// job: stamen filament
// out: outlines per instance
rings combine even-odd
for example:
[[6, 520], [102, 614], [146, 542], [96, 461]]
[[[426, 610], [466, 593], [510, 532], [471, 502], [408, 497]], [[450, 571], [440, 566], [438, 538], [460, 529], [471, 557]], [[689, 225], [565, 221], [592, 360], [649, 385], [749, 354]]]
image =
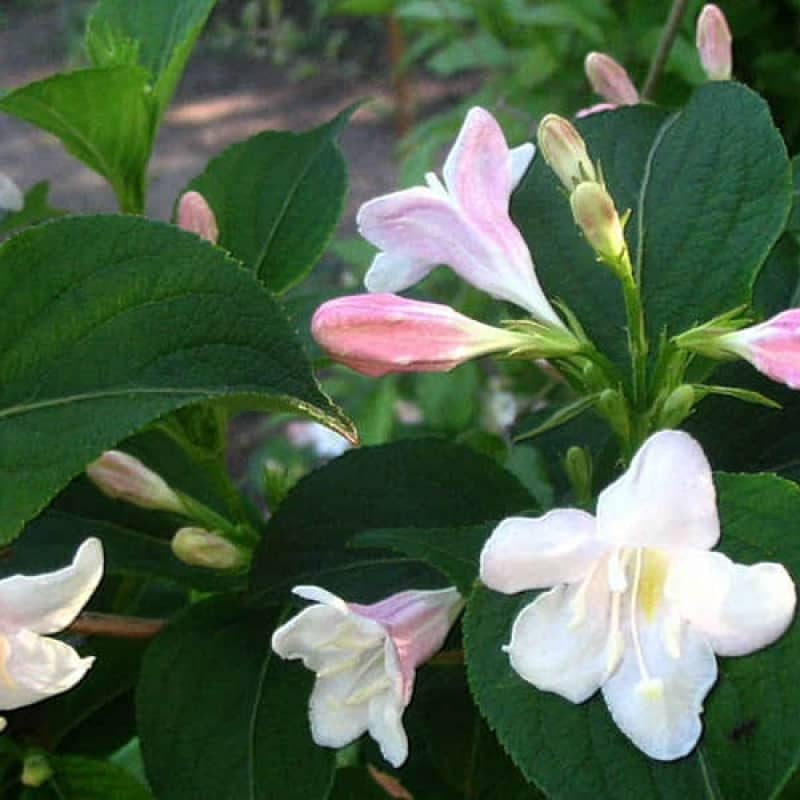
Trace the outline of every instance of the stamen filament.
[[633, 646], [640, 672], [644, 681], [649, 682], [651, 679], [644, 660], [639, 634], [638, 613], [639, 589], [642, 571], [643, 555], [643, 548], [636, 548], [633, 585], [631, 592], [630, 614], [631, 618], [631, 633]]

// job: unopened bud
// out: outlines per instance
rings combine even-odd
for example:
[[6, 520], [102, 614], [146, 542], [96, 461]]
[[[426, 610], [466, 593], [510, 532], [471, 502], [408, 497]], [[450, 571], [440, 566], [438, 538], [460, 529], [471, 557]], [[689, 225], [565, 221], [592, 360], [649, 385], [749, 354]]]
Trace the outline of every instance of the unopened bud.
[[568, 449], [565, 458], [564, 467], [568, 478], [578, 500], [582, 504], [589, 501], [592, 495], [592, 458], [588, 449], [584, 447], [573, 446]]
[[23, 786], [31, 788], [39, 788], [53, 776], [53, 770], [45, 756], [40, 753], [30, 753], [25, 758], [23, 762], [23, 768], [20, 780]]
[[619, 391], [612, 389], [607, 389], [600, 394], [597, 403], [597, 407], [599, 411], [608, 421], [615, 432], [624, 438], [628, 437], [630, 433], [630, 421], [627, 403], [623, 395]]
[[0, 172], [0, 211], [13, 212], [18, 212], [22, 210], [24, 206], [24, 196], [15, 182], [7, 175]]
[[636, 105], [639, 101], [639, 94], [624, 67], [611, 57], [603, 53], [591, 52], [585, 58], [585, 71], [588, 79], [594, 91], [610, 103], [617, 105]]
[[104, 453], [99, 459], [87, 466], [86, 473], [100, 491], [112, 498], [121, 500], [148, 509], [183, 513], [185, 509], [183, 502], [160, 476], [145, 466], [141, 461], [123, 452], [111, 450]]
[[686, 384], [682, 384], [675, 389], [667, 398], [664, 404], [659, 421], [660, 428], [675, 428], [682, 423], [691, 412], [697, 398], [696, 393], [692, 386]]
[[578, 185], [569, 197], [574, 218], [584, 234], [588, 242], [603, 261], [621, 278], [630, 273], [631, 267], [624, 235], [622, 223], [612, 198], [604, 186], [598, 183], [585, 182]]
[[217, 534], [198, 527], [185, 527], [178, 530], [171, 542], [172, 550], [176, 557], [185, 563], [190, 565], [214, 569], [236, 569], [246, 564], [246, 558], [240, 549], [226, 539]]
[[585, 181], [597, 182], [598, 178], [594, 166], [589, 158], [585, 143], [576, 129], [568, 120], [550, 113], [540, 123], [537, 136], [539, 147], [546, 161], [567, 189], [571, 191], [579, 184]]
[[182, 196], [180, 200], [177, 214], [179, 227], [193, 233], [215, 245], [218, 240], [218, 228], [216, 218], [213, 211], [204, 197], [196, 191], [189, 191]]
[[730, 80], [732, 73], [732, 36], [725, 16], [719, 7], [713, 4], [708, 4], [703, 7], [697, 21], [696, 42], [702, 65], [707, 77], [711, 80]]

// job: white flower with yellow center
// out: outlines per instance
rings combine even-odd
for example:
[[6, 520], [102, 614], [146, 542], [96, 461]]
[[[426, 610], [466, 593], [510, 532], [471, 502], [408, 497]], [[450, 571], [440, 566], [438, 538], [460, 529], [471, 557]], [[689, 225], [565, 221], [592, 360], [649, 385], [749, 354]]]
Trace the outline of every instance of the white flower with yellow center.
[[537, 687], [581, 704], [600, 689], [616, 724], [647, 756], [666, 761], [684, 756], [694, 748], [701, 733], [702, 702], [717, 678], [716, 654], [727, 656], [745, 655], [768, 645], [782, 635], [795, 615], [796, 589], [786, 570], [779, 564], [738, 565], [719, 552], [709, 552], [721, 536], [710, 466], [699, 444], [685, 432], [665, 431], [652, 435], [637, 453], [626, 473], [599, 495], [596, 517], [579, 510], [557, 509], [537, 519], [508, 518], [495, 529], [481, 554], [481, 578], [488, 587], [506, 593], [553, 587], [524, 608], [515, 621], [507, 650], [515, 672]]

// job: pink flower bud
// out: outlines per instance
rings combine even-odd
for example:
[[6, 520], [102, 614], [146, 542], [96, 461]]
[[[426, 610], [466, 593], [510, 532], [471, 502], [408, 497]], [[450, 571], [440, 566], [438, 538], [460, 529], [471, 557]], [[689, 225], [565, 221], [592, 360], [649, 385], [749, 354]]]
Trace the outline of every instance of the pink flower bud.
[[575, 115], [576, 119], [581, 119], [595, 114], [613, 110], [618, 108], [618, 104], [602, 102], [580, 110]]
[[526, 342], [525, 337], [517, 333], [492, 327], [466, 317], [445, 305], [410, 300], [393, 294], [369, 294], [338, 298], [323, 304], [316, 312], [312, 321], [312, 334], [321, 347], [335, 360], [361, 373], [375, 377], [395, 372], [446, 372], [468, 360], [491, 352], [510, 351]]
[[139, 460], [123, 452], [111, 450], [104, 453], [98, 460], [87, 466], [86, 473], [100, 491], [112, 498], [121, 500], [144, 508], [182, 513], [185, 511], [184, 505], [178, 496], [159, 475], [149, 469]]
[[186, 564], [219, 570], [239, 568], [246, 563], [246, 558], [240, 549], [228, 540], [217, 534], [198, 527], [183, 527], [177, 531], [171, 542], [171, 547], [175, 556]]
[[591, 52], [585, 58], [585, 69], [589, 82], [596, 93], [610, 103], [618, 105], [636, 105], [639, 101], [639, 94], [625, 69], [615, 60], [606, 54], [597, 52]]
[[215, 245], [218, 240], [218, 228], [216, 219], [213, 211], [204, 197], [196, 191], [189, 191], [182, 196], [180, 200], [177, 214], [179, 227], [193, 233]]
[[537, 138], [540, 149], [545, 159], [564, 185], [570, 192], [580, 183], [586, 181], [597, 182], [598, 178], [594, 166], [589, 158], [585, 143], [576, 129], [568, 120], [553, 114], [548, 114], [541, 122], [538, 129]]
[[731, 48], [732, 36], [725, 16], [719, 7], [713, 4], [705, 4], [697, 21], [696, 42], [703, 68], [710, 80], [730, 80], [732, 72], [732, 52]]
[[758, 370], [773, 380], [784, 384], [793, 389], [800, 389], [800, 309], [792, 309], [783, 312], [760, 324], [718, 337], [718, 344], [726, 350], [735, 354], [748, 361]]

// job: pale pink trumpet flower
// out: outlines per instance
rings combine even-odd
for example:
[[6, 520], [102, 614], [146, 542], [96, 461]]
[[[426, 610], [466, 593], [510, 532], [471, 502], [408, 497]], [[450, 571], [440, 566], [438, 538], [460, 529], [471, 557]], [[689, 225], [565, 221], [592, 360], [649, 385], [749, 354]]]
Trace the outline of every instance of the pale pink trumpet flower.
[[397, 372], [439, 372], [448, 371], [470, 359], [493, 352], [510, 352], [531, 342], [527, 335], [489, 326], [460, 314], [449, 306], [413, 300], [390, 294], [368, 294], [337, 298], [325, 303], [317, 309], [312, 320], [312, 334], [321, 347], [335, 360], [361, 373], [375, 377]]
[[508, 214], [511, 194], [527, 169], [536, 151], [530, 142], [510, 150], [500, 126], [488, 111], [475, 107], [468, 113], [458, 137], [445, 162], [442, 181], [432, 172], [426, 176], [427, 186], [410, 188], [373, 199], [361, 207], [356, 220], [362, 236], [381, 250], [365, 277], [365, 285], [370, 292], [382, 293], [402, 291], [423, 279], [438, 265], [447, 264], [463, 279], [494, 297], [511, 302], [529, 311], [534, 318], [548, 325], [560, 328], [565, 326], [546, 298], [537, 279], [528, 246]]
[[199, 193], [195, 191], [188, 191], [180, 198], [177, 214], [178, 225], [181, 229], [191, 232], [213, 244], [217, 244], [219, 233], [216, 218], [213, 211], [205, 198]]
[[648, 439], [634, 457], [627, 471], [599, 495], [596, 517], [577, 509], [555, 509], [538, 518], [511, 517], [499, 523], [481, 553], [480, 576], [488, 587], [507, 594], [546, 588], [514, 620], [508, 652], [512, 669], [540, 690], [553, 692], [574, 703], [583, 703], [600, 690], [615, 723], [638, 748], [653, 759], [672, 760], [685, 756], [695, 747], [702, 732], [703, 701], [717, 679], [716, 656], [743, 656], [764, 648], [782, 636], [794, 618], [796, 589], [786, 569], [778, 563], [738, 564], [713, 549], [721, 536], [712, 470], [699, 444], [685, 432], [661, 431]]
[[298, 586], [293, 590], [295, 594], [314, 603], [275, 631], [272, 638], [272, 649], [284, 659], [301, 659], [306, 667], [317, 674], [309, 705], [310, 725], [314, 741], [321, 746], [341, 748], [368, 732], [379, 745], [384, 758], [395, 767], [400, 766], [408, 756], [408, 743], [401, 718], [412, 697], [416, 668], [429, 659], [441, 648], [450, 629], [465, 603], [455, 587], [430, 591], [414, 590], [401, 592], [372, 605], [348, 603], [324, 589], [313, 586]]
[[729, 80], [732, 75], [732, 35], [725, 16], [721, 9], [715, 4], [705, 4], [697, 20], [696, 37], [696, 42], [702, 65], [709, 80]]
[[[49, 636], [70, 625], [94, 592], [103, 574], [103, 549], [100, 540], [90, 537], [82, 543], [70, 565], [52, 572], [35, 575], [14, 575], [0, 580], [0, 710], [10, 710], [29, 705], [70, 689], [82, 679], [94, 661], [93, 657], [81, 658], [73, 647]], [[6, 722], [0, 717], [0, 731]]]

